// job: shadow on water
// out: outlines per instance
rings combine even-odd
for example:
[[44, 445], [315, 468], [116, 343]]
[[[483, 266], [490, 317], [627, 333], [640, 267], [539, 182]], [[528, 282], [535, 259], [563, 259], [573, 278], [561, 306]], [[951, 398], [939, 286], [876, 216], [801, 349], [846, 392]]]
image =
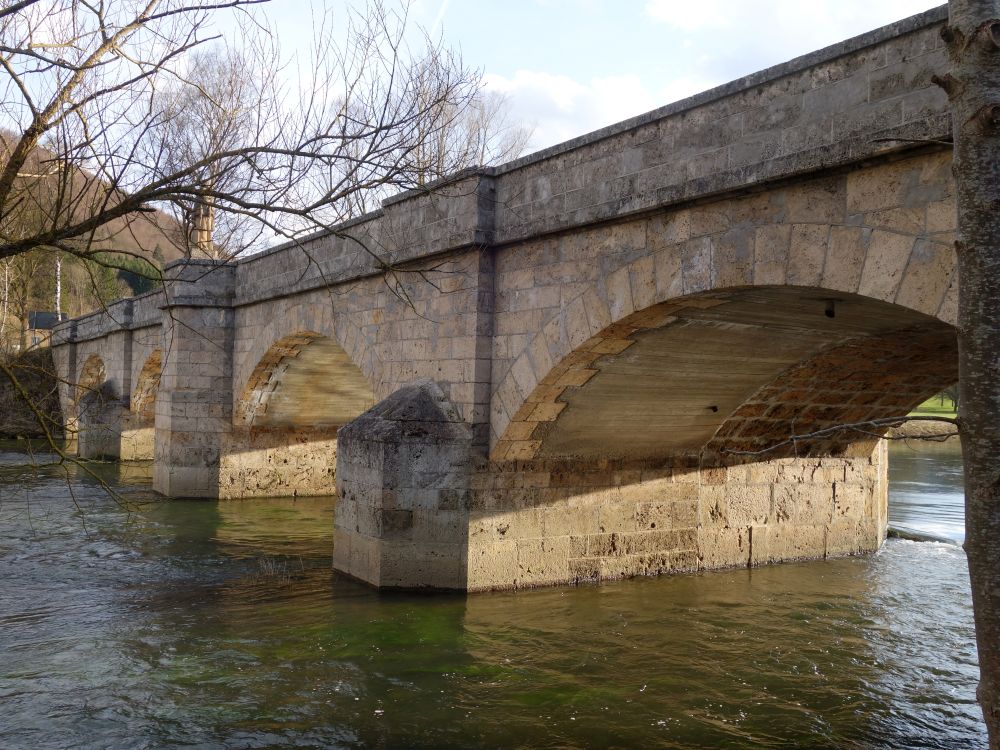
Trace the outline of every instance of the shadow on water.
[[985, 738], [974, 696], [976, 665], [964, 559], [956, 546], [890, 541], [877, 556], [589, 586], [470, 596], [383, 595], [331, 573], [333, 498], [212, 503], [156, 500], [134, 468], [101, 468], [132, 502], [131, 512], [109, 500], [92, 478], [74, 476], [75, 507], [59, 470], [0, 469], [0, 694], [5, 748], [521, 747], [808, 748], [961, 748], [982, 745]]

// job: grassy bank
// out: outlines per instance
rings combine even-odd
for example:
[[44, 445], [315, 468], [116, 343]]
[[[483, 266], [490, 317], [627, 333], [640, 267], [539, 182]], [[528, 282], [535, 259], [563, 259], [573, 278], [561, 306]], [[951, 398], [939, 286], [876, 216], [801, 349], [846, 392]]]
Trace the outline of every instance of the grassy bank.
[[935, 416], [955, 418], [957, 416], [956, 411], [950, 399], [945, 398], [943, 402], [939, 396], [934, 396], [924, 402], [910, 413], [913, 416]]

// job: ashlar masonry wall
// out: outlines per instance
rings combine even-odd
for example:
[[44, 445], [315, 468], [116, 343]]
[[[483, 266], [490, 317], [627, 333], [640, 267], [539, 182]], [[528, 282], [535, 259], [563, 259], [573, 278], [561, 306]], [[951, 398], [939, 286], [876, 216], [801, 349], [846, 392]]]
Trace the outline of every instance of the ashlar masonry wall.
[[335, 567], [379, 587], [478, 590], [516, 588], [769, 563], [875, 551], [884, 539], [887, 516], [886, 452], [883, 444], [858, 443], [850, 456], [759, 460], [707, 459], [694, 456], [663, 459], [561, 459], [497, 462], [478, 460], [466, 429], [435, 384], [425, 381], [401, 390], [354, 423], [342, 434], [337, 477], [339, 495], [335, 534]]

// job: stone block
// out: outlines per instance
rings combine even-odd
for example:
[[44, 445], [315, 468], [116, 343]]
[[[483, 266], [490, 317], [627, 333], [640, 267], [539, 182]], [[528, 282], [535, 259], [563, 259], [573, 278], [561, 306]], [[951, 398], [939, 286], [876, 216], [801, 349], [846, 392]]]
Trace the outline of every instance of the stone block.
[[378, 546], [379, 563], [378, 578], [380, 587], [412, 590], [427, 589], [465, 589], [467, 585], [466, 549], [464, 544], [446, 543], [435, 544], [422, 541], [418, 542], [384, 542]]
[[832, 226], [830, 230], [829, 248], [823, 273], [822, 286], [829, 289], [851, 292], [857, 292], [871, 236], [871, 232], [860, 227], [842, 226]]
[[770, 519], [774, 522], [781, 524], [788, 522], [795, 523], [826, 523], [831, 519], [833, 511], [833, 487], [824, 483], [814, 483], [799, 482], [791, 484], [781, 483], [773, 486], [773, 507]]
[[741, 528], [765, 523], [771, 514], [772, 510], [771, 485], [726, 485], [725, 491], [726, 503], [725, 521], [728, 526]]
[[710, 238], [705, 236], [685, 242], [681, 246], [681, 265], [683, 294], [692, 294], [710, 288], [712, 275], [712, 243]]
[[718, 288], [745, 286], [753, 283], [754, 263], [754, 238], [755, 230], [751, 227], [740, 225], [712, 238], [713, 283]]
[[834, 505], [833, 519], [858, 519], [864, 514], [871, 500], [872, 490], [867, 484], [839, 482], [833, 485]]
[[518, 580], [519, 571], [518, 564], [518, 549], [516, 540], [503, 540], [488, 542], [471, 542], [468, 549], [468, 565], [467, 581], [469, 591], [511, 588], [514, 581]]
[[820, 286], [824, 264], [828, 248], [829, 227], [821, 224], [794, 224], [791, 229], [787, 276], [787, 282], [792, 285], [809, 286]]
[[543, 539], [522, 539], [517, 541], [518, 585], [535, 586], [563, 582], [569, 579], [569, 558], [570, 546], [569, 537], [552, 537]]
[[571, 507], [556, 506], [539, 510], [541, 517], [541, 535], [547, 538], [562, 536], [571, 536], [578, 538], [599, 532], [600, 524], [599, 520], [600, 516], [598, 507]]
[[750, 553], [749, 532], [748, 528], [730, 528], [704, 527], [697, 530], [697, 551], [699, 568], [710, 569], [743, 566], [747, 566], [750, 562]]
[[827, 526], [826, 535], [826, 556], [832, 557], [859, 554], [864, 550], [864, 545], [858, 534], [858, 524], [857, 519], [837, 517]]
[[780, 523], [752, 527], [751, 548], [751, 565], [757, 565], [775, 562], [821, 558], [825, 555], [826, 547], [825, 543], [826, 525]]
[[673, 526], [676, 503], [669, 501], [653, 501], [649, 502], [640, 502], [635, 505], [635, 528], [646, 530], [670, 530]]
[[924, 240], [916, 240], [895, 299], [895, 303], [929, 315], [934, 315], [940, 307], [948, 288], [956, 263], [954, 248], [952, 244], [937, 243]]
[[872, 234], [867, 253], [858, 292], [864, 296], [887, 301], [894, 300], [915, 241], [912, 236], [879, 230], [875, 230]]

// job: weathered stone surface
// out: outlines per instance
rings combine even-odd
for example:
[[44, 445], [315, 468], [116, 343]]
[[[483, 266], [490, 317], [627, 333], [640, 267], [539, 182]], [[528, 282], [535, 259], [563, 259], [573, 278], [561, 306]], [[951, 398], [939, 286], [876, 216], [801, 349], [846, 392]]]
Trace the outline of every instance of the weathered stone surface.
[[381, 587], [466, 589], [466, 538], [468, 534], [468, 496], [472, 466], [473, 432], [434, 381], [422, 380], [403, 387], [341, 429], [338, 435], [337, 468], [338, 507], [333, 566], [344, 573]]

